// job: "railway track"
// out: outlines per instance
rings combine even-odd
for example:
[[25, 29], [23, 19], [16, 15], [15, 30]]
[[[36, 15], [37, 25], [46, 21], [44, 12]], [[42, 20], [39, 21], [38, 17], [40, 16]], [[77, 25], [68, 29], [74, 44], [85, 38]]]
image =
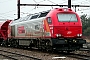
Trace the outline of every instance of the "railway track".
[[[73, 58], [77, 60], [90, 60], [90, 51], [87, 50], [83, 51], [85, 50], [81, 51], [78, 51], [77, 53], [77, 51], [69, 53], [65, 52], [60, 52], [56, 54], [61, 54], [63, 56]], [[72, 59], [71, 58], [71, 60], [72, 60]]]
[[90, 60], [90, 55], [78, 54], [74, 53], [65, 54], [67, 55], [67, 57], [77, 58], [75, 59], [84, 60]]
[[[36, 55], [32, 56], [32, 53], [30, 53], [30, 55], [24, 55], [24, 53], [22, 54], [21, 53], [18, 53], [18, 52], [21, 52], [19, 51], [17, 52], [17, 53], [15, 53], [15, 50], [17, 51], [16, 49], [12, 52], [8, 50], [12, 50], [12, 48], [1, 47], [1, 49], [0, 49], [0, 55], [1, 55], [9, 59], [13, 59], [13, 60], [43, 60], [44, 59], [45, 60], [49, 56], [49, 58], [52, 58], [52, 57], [56, 56], [56, 57], [59, 56], [60, 57], [60, 56], [65, 56], [66, 58], [61, 60], [68, 60], [69, 59], [69, 60], [72, 60], [72, 59], [75, 60], [76, 59], [76, 60], [90, 60], [90, 49], [87, 48], [85, 49], [84, 48], [79, 51], [78, 51], [78, 54], [76, 50], [75, 52], [67, 53], [66, 52], [53, 52], [53, 53], [52, 52], [44, 52], [45, 53], [41, 52], [41, 50], [33, 49], [32, 50], [29, 50], [29, 49], [21, 49], [21, 50], [32, 51], [32, 52], [37, 52], [38, 53], [38, 52], [41, 52], [40, 54], [42, 57], [40, 57], [42, 59], [36, 58], [37, 57], [37, 55], [39, 55], [39, 54], [36, 54]], [[57, 60], [61, 59], [61, 58], [57, 58]], [[53, 54], [55, 54], [54, 56]], [[36, 56], [35, 58], [34, 56]], [[7, 52], [6, 49], [7, 49]], [[5, 53], [3, 54], [3, 53]], [[42, 57], [44, 57], [42, 58]], [[71, 59], [71, 58], [73, 58]], [[14, 49], [14, 48], [13, 48]], [[49, 54], [48, 54], [49, 53]], [[31, 55], [31, 56], [30, 55]], [[52, 56], [53, 55], [53, 56]], [[49, 60], [50, 60], [50, 59]]]
[[0, 49], [0, 55], [6, 57], [7, 59], [20, 60], [40, 60], [42, 59], [32, 56], [30, 56], [22, 54], [15, 53], [3, 50]]

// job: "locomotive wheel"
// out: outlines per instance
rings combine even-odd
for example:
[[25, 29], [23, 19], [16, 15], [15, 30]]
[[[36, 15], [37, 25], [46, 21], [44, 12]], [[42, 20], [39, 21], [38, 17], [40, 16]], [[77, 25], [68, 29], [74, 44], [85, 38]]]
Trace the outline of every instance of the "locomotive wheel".
[[40, 49], [43, 51], [45, 51], [45, 40], [41, 40], [43, 41], [40, 41]]
[[0, 45], [2, 45], [3, 39], [0, 39]]
[[2, 46], [8, 47], [8, 42], [7, 41], [3, 41], [2, 44]]
[[18, 45], [17, 41], [14, 41], [13, 47], [18, 47]]
[[10, 42], [10, 46], [13, 47], [18, 47], [18, 43], [16, 39], [12, 39], [8, 42]]
[[48, 39], [45, 43], [45, 47], [46, 51], [52, 51], [51, 43]]

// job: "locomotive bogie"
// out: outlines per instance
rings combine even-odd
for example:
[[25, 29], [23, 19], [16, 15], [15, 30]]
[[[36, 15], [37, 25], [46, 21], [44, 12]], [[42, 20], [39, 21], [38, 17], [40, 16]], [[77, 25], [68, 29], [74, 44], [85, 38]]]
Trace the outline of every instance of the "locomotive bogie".
[[55, 48], [57, 50], [61, 51], [65, 51], [70, 50], [68, 51], [80, 50], [78, 49], [83, 48], [83, 45], [81, 45], [86, 43], [86, 41], [82, 39], [74, 39], [68, 38], [70, 39], [64, 38], [59, 38], [61, 39], [58, 38], [56, 39], [52, 39], [53, 43], [53, 48]]

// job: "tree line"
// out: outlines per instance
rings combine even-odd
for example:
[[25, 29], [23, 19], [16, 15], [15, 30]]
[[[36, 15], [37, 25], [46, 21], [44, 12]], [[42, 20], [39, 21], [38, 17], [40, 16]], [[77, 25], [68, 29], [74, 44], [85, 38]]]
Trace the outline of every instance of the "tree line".
[[82, 24], [83, 28], [82, 26], [83, 30], [83, 35], [86, 36], [90, 36], [90, 17], [86, 17], [88, 16], [85, 14], [81, 16]]

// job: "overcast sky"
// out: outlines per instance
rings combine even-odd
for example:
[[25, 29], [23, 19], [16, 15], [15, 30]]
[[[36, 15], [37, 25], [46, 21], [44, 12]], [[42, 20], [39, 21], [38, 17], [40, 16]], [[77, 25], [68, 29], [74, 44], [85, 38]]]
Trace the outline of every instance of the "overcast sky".
[[[0, 0], [0, 19], [16, 19], [17, 17], [17, 0]], [[40, 7], [30, 6], [21, 6], [20, 10], [21, 8], [21, 17], [23, 17], [29, 14], [36, 13], [42, 11], [49, 10], [53, 8], [51, 7], [42, 7], [38, 6]], [[21, 0], [21, 2], [19, 3], [24, 4], [22, 3], [26, 4], [26, 3], [30, 4], [34, 3], [35, 4], [63, 4], [67, 5], [68, 4], [68, 0]], [[72, 1], [71, 4], [74, 5], [90, 5], [90, 0], [70, 0]], [[90, 10], [90, 7], [85, 7], [87, 8], [83, 7], [81, 8], [77, 8], [77, 12], [79, 15], [86, 14], [89, 16], [90, 16], [90, 12], [89, 14]], [[72, 9], [74, 10], [73, 6]], [[57, 7], [52, 7], [55, 8]]]

